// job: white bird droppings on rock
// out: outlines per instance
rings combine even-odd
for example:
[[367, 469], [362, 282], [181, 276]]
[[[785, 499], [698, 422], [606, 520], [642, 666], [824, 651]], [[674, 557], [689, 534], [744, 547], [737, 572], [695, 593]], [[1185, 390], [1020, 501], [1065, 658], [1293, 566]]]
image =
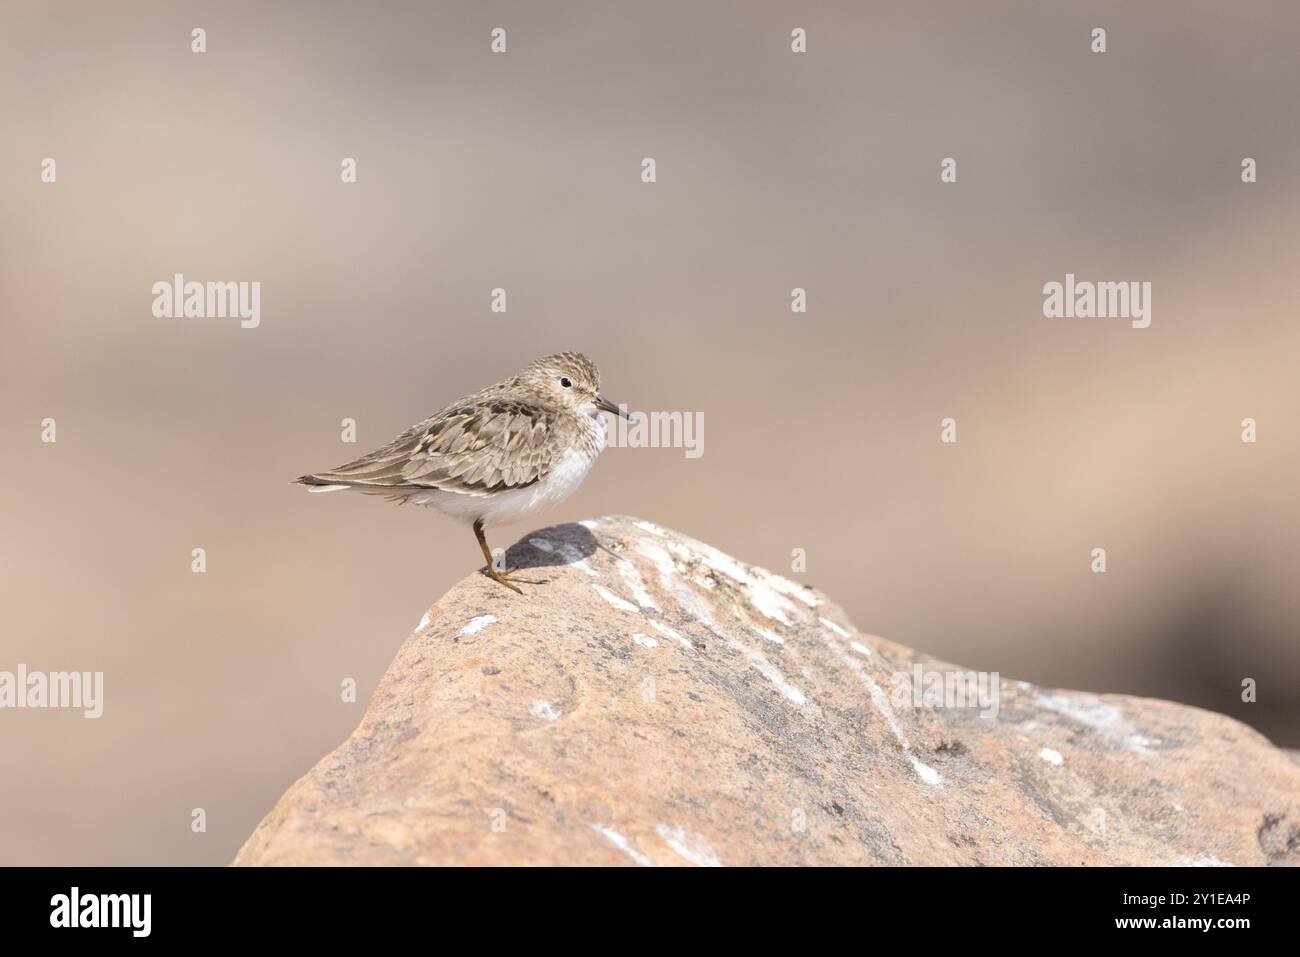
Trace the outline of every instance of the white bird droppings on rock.
[[1158, 756], [1158, 752], [1148, 746], [1155, 742], [1137, 733], [1118, 705], [1104, 701], [1094, 695], [1047, 693], [1036, 693], [1035, 700], [1042, 706], [1101, 733], [1127, 750], [1147, 756]]
[[635, 605], [616, 595], [601, 585], [593, 584], [592, 587], [605, 601], [615, 608], [624, 611], [634, 613], [639, 613], [639, 609]]
[[909, 755], [910, 761], [914, 769], [923, 782], [932, 786], [936, 786], [942, 784], [942, 777], [936, 770], [922, 762], [913, 755]]
[[787, 699], [796, 705], [802, 707], [808, 703], [805, 695], [787, 679], [782, 671], [760, 652], [741, 643], [732, 641], [732, 644], [748, 658], [752, 667], [775, 686], [778, 691]]
[[530, 714], [537, 719], [552, 722], [556, 720], [560, 717], [560, 712], [555, 709], [549, 702], [543, 699], [539, 699], [532, 702], [530, 708]]
[[739, 585], [753, 607], [766, 617], [788, 626], [792, 623], [788, 613], [794, 612], [795, 606], [782, 592], [786, 586], [792, 589], [798, 586], [761, 569], [752, 570], [736, 559], [709, 545], [691, 540], [690, 546], [670, 542], [669, 550], [688, 559], [701, 561], [714, 572], [728, 577]]
[[792, 603], [778, 592], [761, 582], [755, 580], [744, 587], [751, 602], [758, 611], [768, 618], [789, 626], [791, 622], [787, 612], [793, 609]]
[[760, 568], [753, 568], [754, 573], [758, 576], [765, 579], [770, 586], [783, 594], [793, 597], [809, 607], [815, 607], [821, 604], [822, 600], [813, 589], [806, 587], [774, 573]]
[[460, 630], [459, 635], [464, 636], [474, 635], [480, 632], [489, 625], [497, 622], [498, 620], [496, 616], [489, 614], [473, 618]]
[[650, 621], [651, 626], [667, 637], [677, 642], [685, 648], [689, 650], [693, 650], [693, 645], [676, 631], [670, 627], [652, 619]]
[[722, 867], [721, 862], [705, 840], [697, 834], [690, 833], [679, 827], [670, 827], [658, 824], [656, 830], [659, 835], [672, 850], [691, 864], [701, 867]]
[[886, 723], [898, 742], [901, 749], [922, 781], [927, 784], [934, 785], [942, 783], [942, 777], [933, 769], [916, 758], [900, 723], [885, 693], [859, 660], [843, 650], [835, 640], [826, 636], [825, 632], [819, 632], [823, 642], [845, 665], [849, 667], [867, 689], [872, 703], [885, 719]]
[[673, 559], [664, 548], [653, 542], [643, 540], [638, 542], [635, 549], [637, 553], [650, 560], [657, 570], [659, 575], [660, 583], [664, 588], [671, 589], [672, 585], [672, 580], [676, 573]]
[[841, 637], [846, 638], [850, 637], [850, 632], [846, 630], [836, 623], [824, 617], [819, 617], [819, 621], [825, 626]]
[[618, 566], [620, 574], [626, 582], [635, 600], [641, 607], [658, 610], [660, 606], [647, 590], [643, 580], [635, 564], [630, 561], [621, 561]]
[[652, 862], [644, 855], [635, 849], [622, 834], [610, 827], [596, 824], [590, 825], [619, 850], [641, 867], [653, 866]]

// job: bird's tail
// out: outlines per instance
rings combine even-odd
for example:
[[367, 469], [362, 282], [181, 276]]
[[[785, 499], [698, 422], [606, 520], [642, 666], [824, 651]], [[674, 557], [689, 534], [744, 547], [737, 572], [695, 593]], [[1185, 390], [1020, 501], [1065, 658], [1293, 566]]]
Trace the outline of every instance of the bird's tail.
[[307, 474], [299, 477], [292, 481], [297, 484], [302, 484], [309, 487], [309, 491], [315, 493], [349, 489], [352, 483], [340, 482], [336, 480], [327, 479], [315, 474]]

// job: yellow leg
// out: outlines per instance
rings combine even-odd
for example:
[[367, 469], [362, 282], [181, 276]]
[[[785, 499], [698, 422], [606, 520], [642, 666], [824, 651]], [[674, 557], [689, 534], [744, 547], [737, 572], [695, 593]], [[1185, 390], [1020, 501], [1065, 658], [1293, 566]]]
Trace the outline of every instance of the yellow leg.
[[[505, 571], [498, 572], [494, 566], [493, 556], [487, 542], [482, 521], [477, 519], [472, 526], [486, 562], [485, 574], [493, 580], [522, 595], [522, 591], [514, 581], [509, 573]], [[531, 584], [539, 584], [540, 582], [520, 578], [519, 581]]]

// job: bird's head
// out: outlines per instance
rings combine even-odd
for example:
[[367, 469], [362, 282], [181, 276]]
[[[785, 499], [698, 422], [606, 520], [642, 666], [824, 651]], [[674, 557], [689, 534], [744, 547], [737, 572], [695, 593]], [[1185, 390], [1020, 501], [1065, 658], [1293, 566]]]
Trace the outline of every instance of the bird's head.
[[580, 353], [566, 352], [543, 357], [529, 364], [518, 376], [521, 383], [530, 386], [556, 406], [570, 409], [577, 413], [593, 415], [602, 410], [627, 417], [618, 405], [604, 398], [600, 391], [600, 374], [594, 363]]

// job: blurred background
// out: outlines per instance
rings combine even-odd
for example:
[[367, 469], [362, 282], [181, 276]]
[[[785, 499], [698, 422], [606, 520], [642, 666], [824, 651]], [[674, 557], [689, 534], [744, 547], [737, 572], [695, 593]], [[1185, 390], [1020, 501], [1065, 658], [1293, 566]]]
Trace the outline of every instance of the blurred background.
[[[355, 458], [451, 400], [554, 350], [580, 349], [601, 364], [607, 394], [635, 409], [703, 411], [706, 450], [610, 449], [576, 495], [539, 525], [616, 512], [648, 518], [827, 591], [861, 628], [962, 664], [1052, 686], [1166, 697], [1237, 716], [1282, 745], [1300, 746], [1296, 261], [1300, 254], [1300, 8], [1291, 0], [1231, 6], [1216, 2], [898, 3], [44, 3], [3, 1], [0, 28], [0, 436], [5, 452], [0, 517], [0, 669], [105, 671], [105, 714], [95, 722], [68, 711], [0, 711], [0, 864], [225, 864], [286, 787], [353, 730], [380, 675], [428, 605], [481, 562], [470, 532], [435, 513], [361, 497], [308, 495], [289, 478]], [[151, 285], [180, 271], [187, 279], [261, 281], [261, 324], [153, 317]], [[1065, 277], [1152, 282], [1153, 324], [1043, 318], [1043, 285]], [[956, 418], [959, 442], [940, 444], [940, 419]], [[1092, 27], [1107, 28], [1108, 53], [1089, 52]], [[808, 54], [790, 53], [792, 28], [808, 30]], [[488, 51], [495, 26], [507, 28], [508, 54]], [[656, 158], [658, 183], [640, 183], [641, 158]], [[489, 311], [491, 288], [507, 289], [508, 313]], [[42, 158], [57, 159], [57, 184], [40, 183]], [[508, 545], [531, 527], [498, 529], [492, 544]], [[1108, 573], [1090, 572], [1092, 548], [1107, 549]], [[939, 163], [957, 159], [957, 183], [940, 184]], [[1258, 184], [1240, 182], [1245, 156], [1258, 160]], [[808, 313], [790, 312], [793, 287], [807, 289]], [[342, 418], [357, 419], [357, 444], [340, 442]], [[1242, 418], [1258, 420], [1258, 443], [1240, 441]], [[1244, 677], [1258, 680], [1258, 703], [1240, 702]], [[207, 53], [190, 53], [192, 28], [207, 30]], [[339, 181], [343, 158], [357, 159], [358, 182]], [[43, 418], [57, 420], [57, 444], [39, 441]], [[339, 701], [346, 677], [358, 681], [358, 704]], [[191, 573], [193, 548], [207, 549], [207, 573]], [[794, 548], [807, 550], [807, 572], [790, 573]], [[191, 832], [191, 809], [202, 807], [208, 832]]]

